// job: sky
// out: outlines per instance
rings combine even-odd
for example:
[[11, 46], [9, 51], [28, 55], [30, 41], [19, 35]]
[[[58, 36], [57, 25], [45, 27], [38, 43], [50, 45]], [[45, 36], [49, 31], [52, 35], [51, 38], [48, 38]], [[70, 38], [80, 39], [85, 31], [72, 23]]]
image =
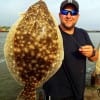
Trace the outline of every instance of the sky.
[[[29, 7], [30, 6], [35, 3], [39, 1], [40, 0], [0, 0], [0, 26], [10, 26], [15, 23], [18, 18], [19, 18], [21, 14], [25, 12]], [[83, 28], [90, 30], [100, 30], [100, 10], [99, 12], [100, 6], [100, 0], [77, 0], [79, 4], [80, 8], [79, 6], [80, 13], [79, 11], [80, 16], [78, 21], [77, 26]], [[63, 0], [44, 0], [44, 1], [46, 4], [49, 10], [55, 18], [57, 21], [59, 25], [59, 15], [58, 17], [60, 5]]]

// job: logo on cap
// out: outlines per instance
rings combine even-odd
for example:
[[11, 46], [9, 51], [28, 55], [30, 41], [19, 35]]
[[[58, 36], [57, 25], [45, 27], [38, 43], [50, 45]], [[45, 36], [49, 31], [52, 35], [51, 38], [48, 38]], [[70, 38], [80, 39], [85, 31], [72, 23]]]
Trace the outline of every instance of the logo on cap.
[[68, 3], [72, 3], [72, 0], [68, 0]]

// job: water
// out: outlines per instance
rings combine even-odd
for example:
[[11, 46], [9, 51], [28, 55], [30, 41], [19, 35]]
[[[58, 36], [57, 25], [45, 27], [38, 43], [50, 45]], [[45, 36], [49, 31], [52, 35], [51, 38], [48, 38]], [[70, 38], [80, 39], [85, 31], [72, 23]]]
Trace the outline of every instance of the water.
[[[95, 63], [93, 62], [91, 62], [87, 60], [87, 68], [86, 81], [86, 85], [90, 85], [90, 81], [91, 83], [90, 79], [91, 81], [91, 75], [95, 69]], [[97, 48], [100, 42], [100, 32], [96, 32], [94, 33], [95, 32], [90, 32], [89, 35], [95, 47]]]
[[16, 97], [21, 90], [22, 87], [15, 81], [9, 72], [5, 62], [3, 50], [4, 46], [4, 42], [7, 34], [7, 32], [6, 32], [1, 33], [0, 31], [0, 100], [16, 100]]
[[[21, 90], [22, 88], [23, 87], [19, 85], [13, 78], [9, 72], [5, 62], [3, 50], [4, 46], [5, 39], [7, 34], [7, 32], [0, 32], [0, 100], [16, 100], [16, 97]], [[86, 80], [87, 84], [91, 84], [90, 83], [91, 74], [95, 68], [95, 63], [87, 61], [87, 71]], [[100, 39], [100, 32], [93, 32], [89, 33], [90, 37], [93, 42], [94, 46], [97, 47], [98, 43], [99, 45]]]

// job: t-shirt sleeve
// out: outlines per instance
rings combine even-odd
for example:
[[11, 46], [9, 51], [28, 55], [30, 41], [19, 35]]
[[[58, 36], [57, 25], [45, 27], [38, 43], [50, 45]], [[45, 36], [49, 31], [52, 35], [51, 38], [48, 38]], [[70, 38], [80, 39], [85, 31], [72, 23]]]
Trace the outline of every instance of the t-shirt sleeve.
[[84, 31], [85, 35], [84, 33], [85, 37], [86, 43], [93, 46], [94, 47], [93, 43], [92, 42], [88, 33], [86, 32], [88, 31]]
[[93, 43], [89, 35], [86, 30], [80, 29], [81, 33], [83, 33], [85, 40], [86, 44], [88, 45], [92, 45], [94, 47]]

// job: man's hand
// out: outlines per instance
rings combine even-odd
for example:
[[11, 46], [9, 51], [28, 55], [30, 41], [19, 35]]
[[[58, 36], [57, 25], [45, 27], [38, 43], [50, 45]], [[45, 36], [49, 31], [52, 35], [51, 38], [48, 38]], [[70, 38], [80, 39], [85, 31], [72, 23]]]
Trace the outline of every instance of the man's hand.
[[81, 54], [87, 57], [91, 57], [93, 54], [94, 50], [93, 46], [89, 45], [83, 45], [85, 46], [81, 46], [79, 49], [79, 52], [81, 52]]

